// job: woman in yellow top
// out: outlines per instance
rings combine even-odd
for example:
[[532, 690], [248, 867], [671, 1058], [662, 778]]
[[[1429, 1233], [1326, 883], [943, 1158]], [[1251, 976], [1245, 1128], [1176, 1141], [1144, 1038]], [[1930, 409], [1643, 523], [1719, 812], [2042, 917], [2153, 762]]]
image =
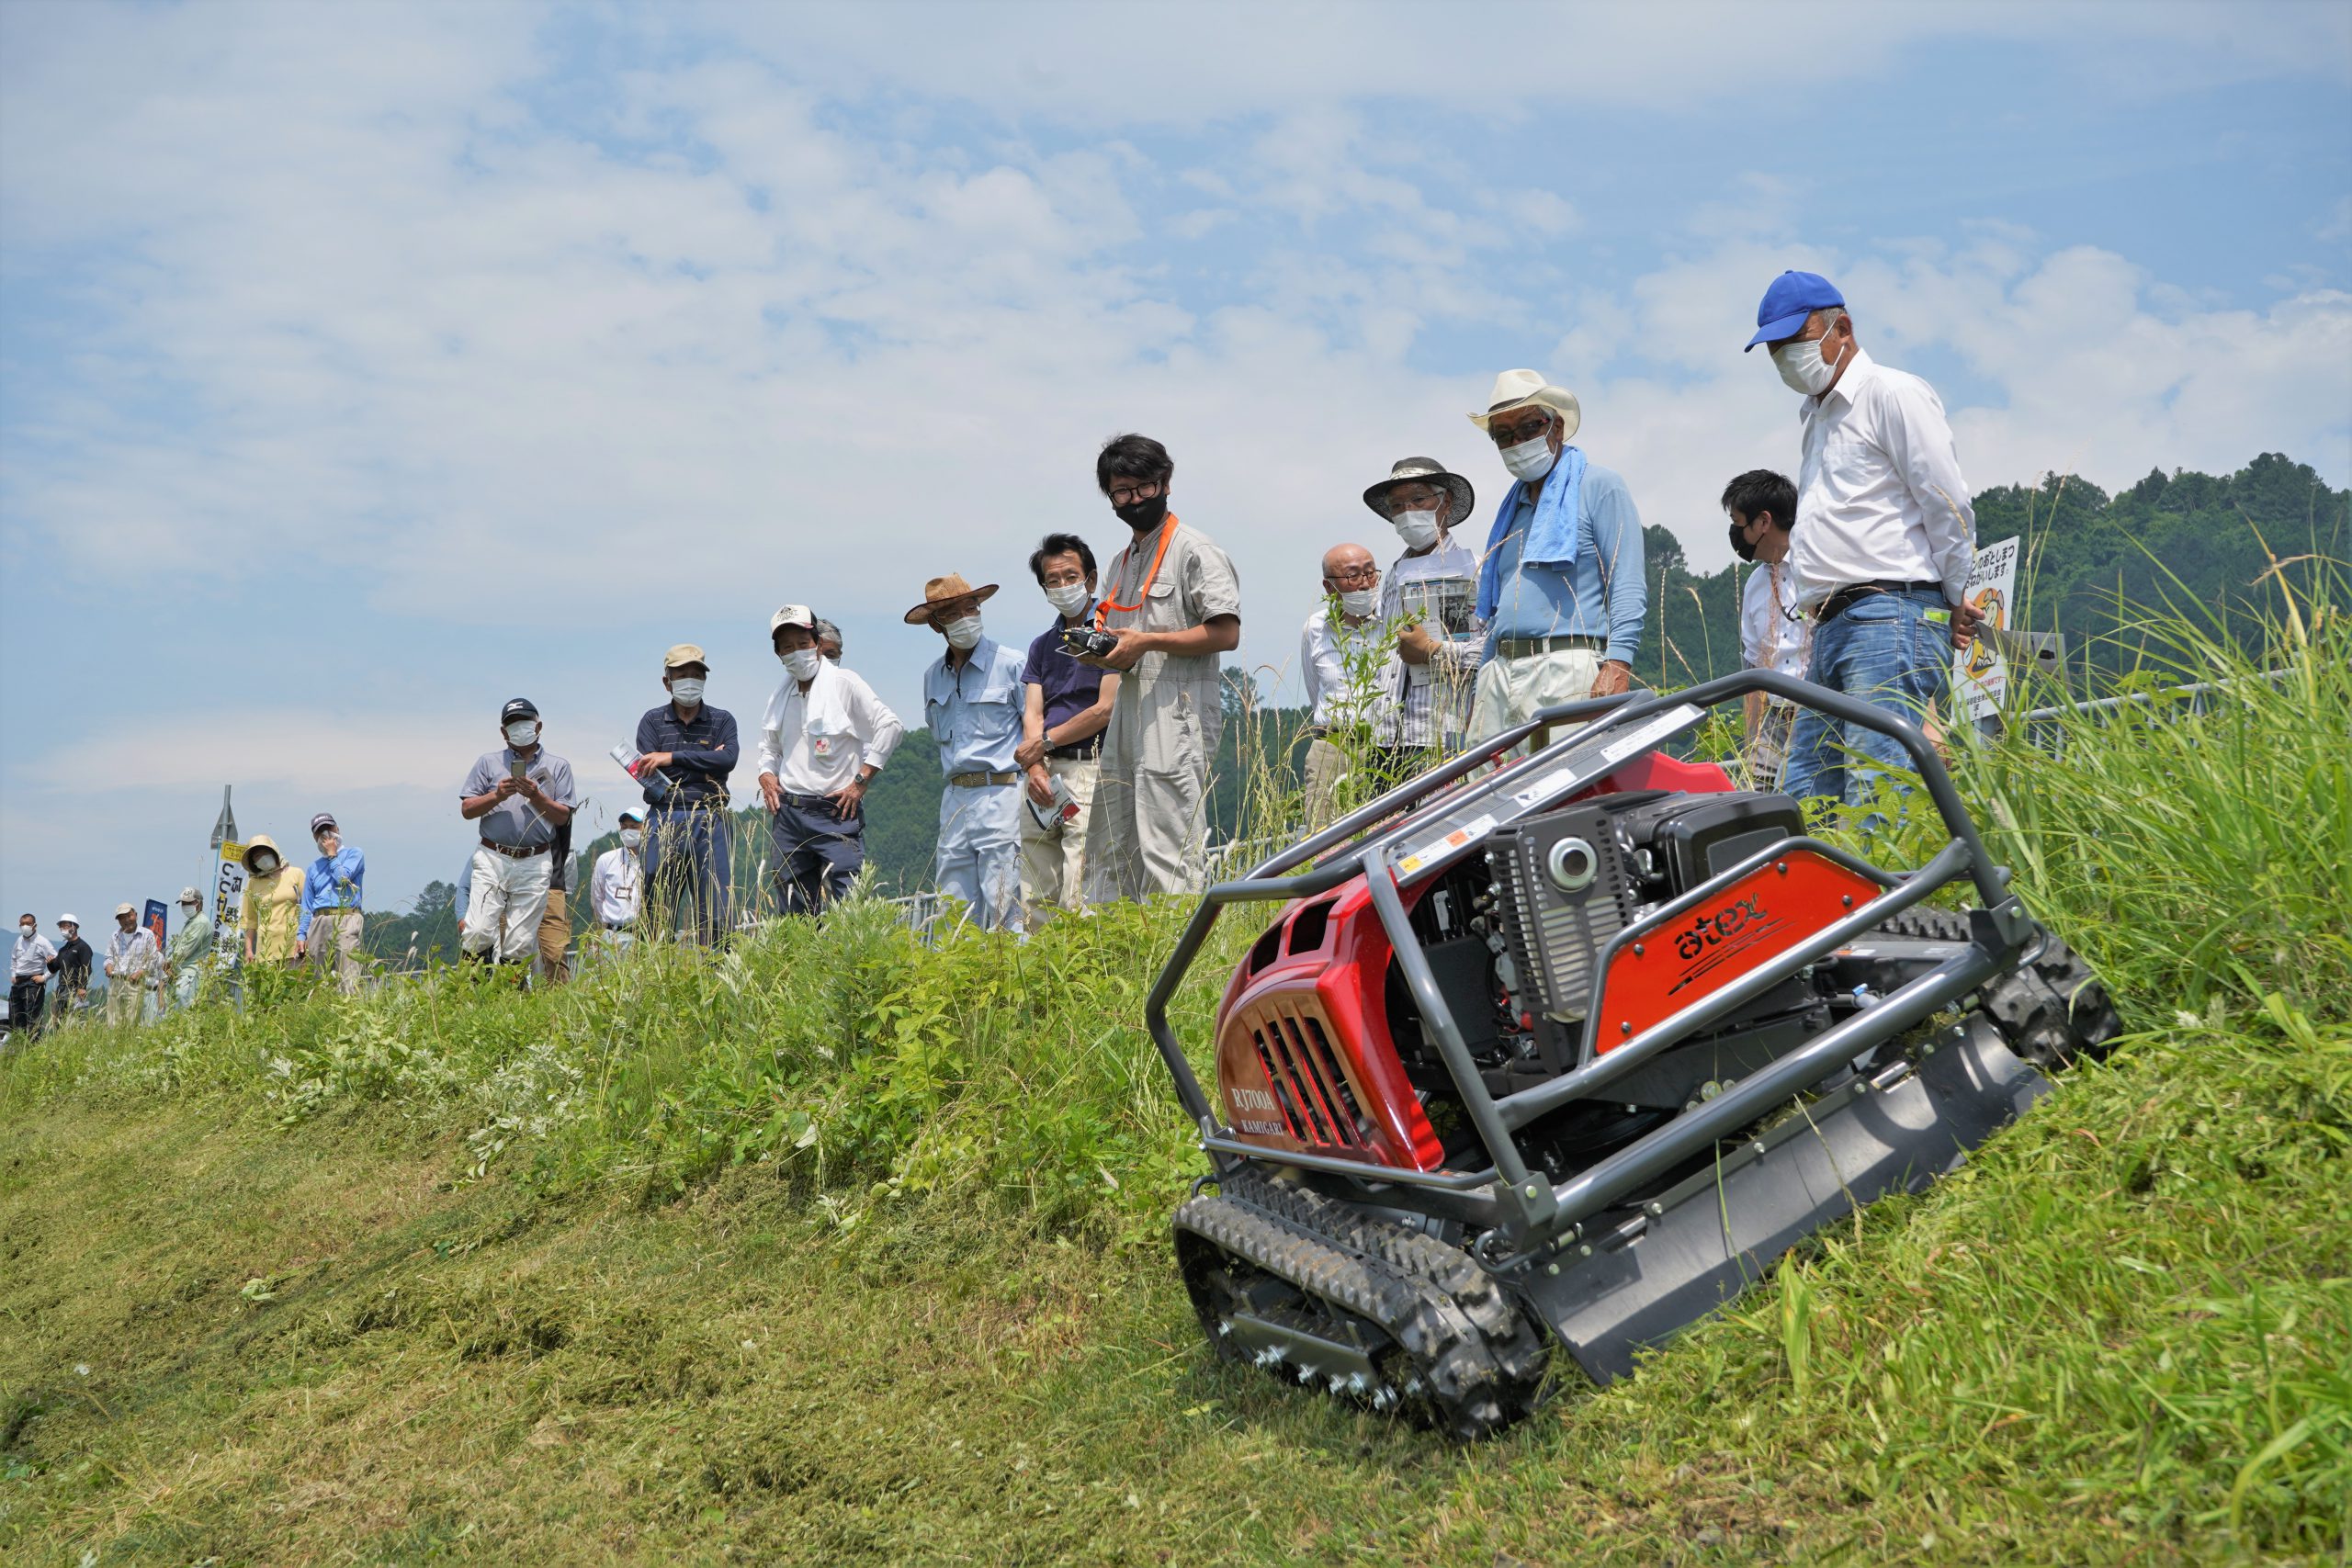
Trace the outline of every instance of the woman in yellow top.
[[258, 833], [245, 850], [242, 859], [249, 875], [243, 904], [242, 925], [245, 960], [284, 964], [294, 962], [303, 875], [302, 868], [288, 865], [269, 836]]

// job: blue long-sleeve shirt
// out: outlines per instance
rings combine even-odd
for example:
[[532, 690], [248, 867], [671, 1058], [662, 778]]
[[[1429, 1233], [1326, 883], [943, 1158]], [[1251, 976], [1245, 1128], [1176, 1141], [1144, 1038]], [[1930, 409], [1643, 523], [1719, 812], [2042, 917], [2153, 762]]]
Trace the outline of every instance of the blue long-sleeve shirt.
[[1535, 507], [1535, 498], [1522, 494], [1505, 538], [1496, 547], [1498, 585], [1498, 605], [1485, 649], [1492, 658], [1497, 639], [1575, 636], [1607, 639], [1605, 658], [1632, 665], [1639, 649], [1646, 606], [1643, 543], [1639, 515], [1623, 478], [1611, 469], [1588, 464], [1581, 481], [1577, 558], [1566, 572], [1549, 565], [1521, 566], [1521, 556]]
[[361, 908], [365, 867], [363, 852], [346, 845], [332, 857], [321, 855], [305, 870], [298, 927], [298, 939], [306, 941], [314, 911], [322, 909]]
[[923, 685], [927, 724], [944, 774], [1015, 772], [1014, 753], [1022, 739], [1025, 693], [1022, 678], [1023, 655], [984, 636], [959, 669], [950, 669], [944, 655], [926, 669]]
[[[666, 703], [641, 716], [634, 742], [639, 753], [671, 752], [673, 761], [645, 777], [643, 795], [648, 805], [660, 807], [689, 807], [707, 802], [725, 803], [727, 776], [741, 759], [735, 716], [704, 703], [690, 719], [680, 719], [673, 704]], [[666, 774], [670, 784], [666, 785], [657, 774]]]

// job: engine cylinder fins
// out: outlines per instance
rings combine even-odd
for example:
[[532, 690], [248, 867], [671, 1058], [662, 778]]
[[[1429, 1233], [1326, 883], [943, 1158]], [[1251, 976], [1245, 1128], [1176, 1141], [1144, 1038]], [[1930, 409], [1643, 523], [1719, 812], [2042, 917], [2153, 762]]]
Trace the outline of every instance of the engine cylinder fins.
[[1195, 1197], [1180, 1209], [1173, 1223], [1180, 1269], [1204, 1331], [1220, 1357], [1363, 1408], [1396, 1414], [1465, 1442], [1492, 1435], [1534, 1408], [1549, 1360], [1549, 1338], [1468, 1255], [1424, 1233], [1356, 1212], [1310, 1191], [1243, 1172], [1224, 1178], [1217, 1195]]
[[[2078, 1058], [2102, 1059], [2122, 1029], [2109, 993], [2088, 964], [2064, 942], [2046, 931], [2038, 943], [2029, 945], [2022, 962], [1984, 987], [1982, 1008], [2015, 1055], [2041, 1068], [2062, 1068]], [[1962, 942], [1972, 940], [1971, 918], [1965, 913], [1917, 905], [1883, 921], [1877, 930], [1899, 939]]]

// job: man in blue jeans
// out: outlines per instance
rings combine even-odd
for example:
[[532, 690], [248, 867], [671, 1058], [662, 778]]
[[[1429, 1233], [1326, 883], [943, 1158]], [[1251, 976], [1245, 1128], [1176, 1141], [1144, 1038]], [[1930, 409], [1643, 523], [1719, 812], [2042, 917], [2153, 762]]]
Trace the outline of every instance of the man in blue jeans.
[[[1774, 281], [1763, 298], [1748, 348], [1766, 344], [1783, 381], [1802, 397], [1803, 453], [1789, 559], [1797, 581], [1797, 604], [1814, 622], [1809, 681], [1921, 723], [1946, 694], [1952, 650], [1972, 641], [1977, 618], [1962, 600], [1975, 545], [1973, 507], [1941, 401], [1923, 379], [1876, 364], [1860, 349], [1840, 292], [1821, 276], [1791, 270]], [[1908, 768], [1911, 759], [1892, 738], [1804, 710], [1795, 720], [1781, 787], [1791, 795], [1864, 801], [1885, 765]]]

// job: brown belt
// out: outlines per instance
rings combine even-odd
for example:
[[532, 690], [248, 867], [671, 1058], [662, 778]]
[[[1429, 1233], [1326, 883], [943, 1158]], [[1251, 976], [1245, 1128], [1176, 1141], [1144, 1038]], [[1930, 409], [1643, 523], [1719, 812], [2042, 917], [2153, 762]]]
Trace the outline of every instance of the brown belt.
[[945, 781], [950, 786], [968, 788], [1008, 785], [1017, 783], [1021, 775], [1015, 772], [1000, 773], [968, 773], [948, 775]]
[[503, 845], [483, 839], [481, 845], [496, 853], [516, 860], [525, 860], [550, 852], [551, 845], [541, 845], [535, 847], [518, 847]]

